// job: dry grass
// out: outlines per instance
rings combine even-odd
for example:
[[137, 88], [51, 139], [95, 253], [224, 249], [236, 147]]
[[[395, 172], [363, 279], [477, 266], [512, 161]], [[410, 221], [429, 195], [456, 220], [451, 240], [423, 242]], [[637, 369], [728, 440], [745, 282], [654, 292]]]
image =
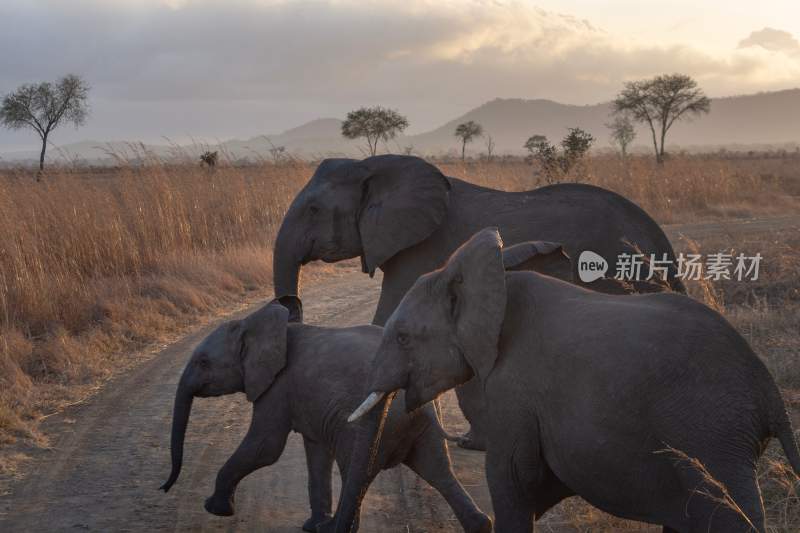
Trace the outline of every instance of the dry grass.
[[5, 441], [21, 435], [33, 436], [34, 421], [55, 402], [64, 401], [66, 386], [90, 384], [110, 373], [115, 365], [109, 356], [147, 344], [202, 316], [236, 304], [250, 291], [266, 291], [271, 285], [272, 241], [287, 204], [311, 173], [306, 164], [264, 165], [246, 168], [222, 167], [211, 173], [193, 165], [171, 166], [153, 160], [143, 167], [128, 165], [114, 170], [112, 176], [83, 175], [68, 168], [54, 171], [38, 184], [22, 172], [0, 177], [0, 434]]

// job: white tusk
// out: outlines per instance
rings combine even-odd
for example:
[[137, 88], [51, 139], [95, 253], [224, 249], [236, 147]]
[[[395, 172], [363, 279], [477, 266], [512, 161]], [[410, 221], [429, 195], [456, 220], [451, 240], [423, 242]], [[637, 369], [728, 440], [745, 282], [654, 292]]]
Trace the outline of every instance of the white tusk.
[[379, 403], [386, 393], [382, 392], [371, 392], [360, 406], [348, 417], [347, 422], [350, 423], [358, 419], [370, 410], [378, 403]]

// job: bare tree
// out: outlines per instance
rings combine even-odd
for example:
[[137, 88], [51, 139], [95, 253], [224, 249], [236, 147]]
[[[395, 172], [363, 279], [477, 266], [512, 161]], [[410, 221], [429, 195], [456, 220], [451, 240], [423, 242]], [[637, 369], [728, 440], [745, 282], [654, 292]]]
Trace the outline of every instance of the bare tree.
[[647, 124], [651, 132], [657, 162], [660, 164], [664, 162], [666, 134], [675, 121], [688, 117], [697, 116], [710, 111], [710, 100], [698, 86], [697, 82], [689, 76], [681, 74], [661, 75], [648, 80], [628, 82], [613, 102], [614, 113], [628, 113], [634, 120]]
[[63, 122], [73, 123], [77, 127], [84, 124], [89, 112], [88, 101], [89, 86], [80, 76], [70, 74], [53, 83], [48, 82], [22, 85], [15, 91], [4, 96], [0, 108], [0, 123], [11, 129], [31, 128], [39, 134], [42, 144], [39, 169], [43, 171], [48, 137], [53, 130]]
[[380, 140], [388, 141], [407, 128], [409, 124], [407, 118], [401, 115], [397, 111], [379, 106], [365, 107], [349, 112], [342, 126], [342, 135], [349, 139], [365, 138], [368, 144], [370, 155], [374, 156], [377, 151], [377, 145]]
[[487, 156], [487, 161], [492, 161], [495, 147], [495, 142], [492, 136], [488, 133], [484, 133], [483, 137], [484, 137], [485, 144]]
[[612, 122], [606, 124], [606, 127], [610, 130], [612, 142], [620, 148], [621, 155], [624, 160], [627, 156], [627, 149], [636, 137], [636, 133], [633, 122], [627, 113], [617, 113]]
[[470, 121], [460, 124], [456, 127], [454, 135], [462, 140], [462, 161], [465, 161], [465, 148], [467, 143], [471, 142], [474, 138], [482, 135], [483, 129], [481, 125], [471, 120]]

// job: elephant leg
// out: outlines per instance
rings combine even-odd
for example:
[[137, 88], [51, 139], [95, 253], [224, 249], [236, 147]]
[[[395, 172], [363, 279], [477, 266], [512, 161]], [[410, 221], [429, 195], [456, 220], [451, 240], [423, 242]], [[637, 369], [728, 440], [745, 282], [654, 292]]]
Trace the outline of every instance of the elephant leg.
[[535, 518], [538, 520], [550, 509], [566, 498], [576, 495], [573, 491], [561, 482], [548, 466], [544, 480], [536, 490], [537, 496], [534, 501]]
[[317, 525], [331, 518], [332, 504], [332, 472], [334, 457], [325, 445], [311, 441], [304, 437], [304, 445], [307, 461], [309, 498], [311, 510], [311, 517], [306, 520], [302, 527], [303, 531], [316, 532]]
[[471, 426], [469, 431], [459, 439], [458, 444], [462, 448], [482, 451], [486, 451], [487, 431], [487, 410], [481, 383], [479, 379], [474, 378], [463, 385], [456, 388], [456, 393], [460, 409]]
[[[495, 516], [495, 532], [500, 533], [532, 533], [535, 516], [542, 514], [553, 505], [572, 493], [555, 476], [541, 457], [539, 443], [538, 420], [527, 420], [525, 425], [517, 425], [523, 432], [497, 434], [500, 427], [495, 423], [492, 428], [492, 437], [486, 459], [486, 474]], [[502, 413], [498, 413], [498, 418], [502, 418]]]
[[272, 410], [268, 408], [268, 398], [271, 390], [254, 405], [251, 423], [247, 433], [238, 447], [217, 474], [214, 493], [205, 501], [205, 509], [210, 513], [221, 516], [230, 516], [234, 514], [234, 496], [237, 485], [245, 477], [253, 471], [276, 462], [282, 453], [291, 427], [290, 417], [286, 410], [275, 408], [275, 401]]
[[[726, 488], [732, 502], [726, 503], [717, 500], [724, 499], [720, 490], [702, 479], [699, 473], [691, 472], [685, 475], [684, 486], [689, 493], [689, 503], [686, 507], [692, 532], [724, 533], [753, 532], [762, 533], [766, 530], [763, 505], [754, 470], [738, 467], [739, 472], [723, 468], [713, 469], [706, 465], [712, 476]], [[706, 492], [714, 497], [709, 497]]]
[[529, 500], [520, 492], [513, 473], [513, 465], [510, 457], [504, 466], [501, 461], [494, 461], [490, 463], [487, 457], [487, 479], [490, 491], [495, 518], [495, 532], [500, 533], [532, 533], [535, 514], [535, 503]]
[[492, 520], [480, 510], [455, 476], [451, 466], [447, 445], [443, 438], [429, 427], [419, 438], [410, 452], [404, 463], [440, 493], [451, 507], [460, 523], [466, 533], [492, 533]]

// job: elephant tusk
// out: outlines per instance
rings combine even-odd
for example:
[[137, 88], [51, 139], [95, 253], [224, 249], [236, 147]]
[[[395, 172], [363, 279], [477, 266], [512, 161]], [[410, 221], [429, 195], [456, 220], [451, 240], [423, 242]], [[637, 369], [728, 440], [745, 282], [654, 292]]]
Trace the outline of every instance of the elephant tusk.
[[382, 392], [371, 392], [360, 406], [348, 417], [347, 422], [350, 423], [358, 419], [365, 414], [378, 403], [379, 403], [386, 393]]

